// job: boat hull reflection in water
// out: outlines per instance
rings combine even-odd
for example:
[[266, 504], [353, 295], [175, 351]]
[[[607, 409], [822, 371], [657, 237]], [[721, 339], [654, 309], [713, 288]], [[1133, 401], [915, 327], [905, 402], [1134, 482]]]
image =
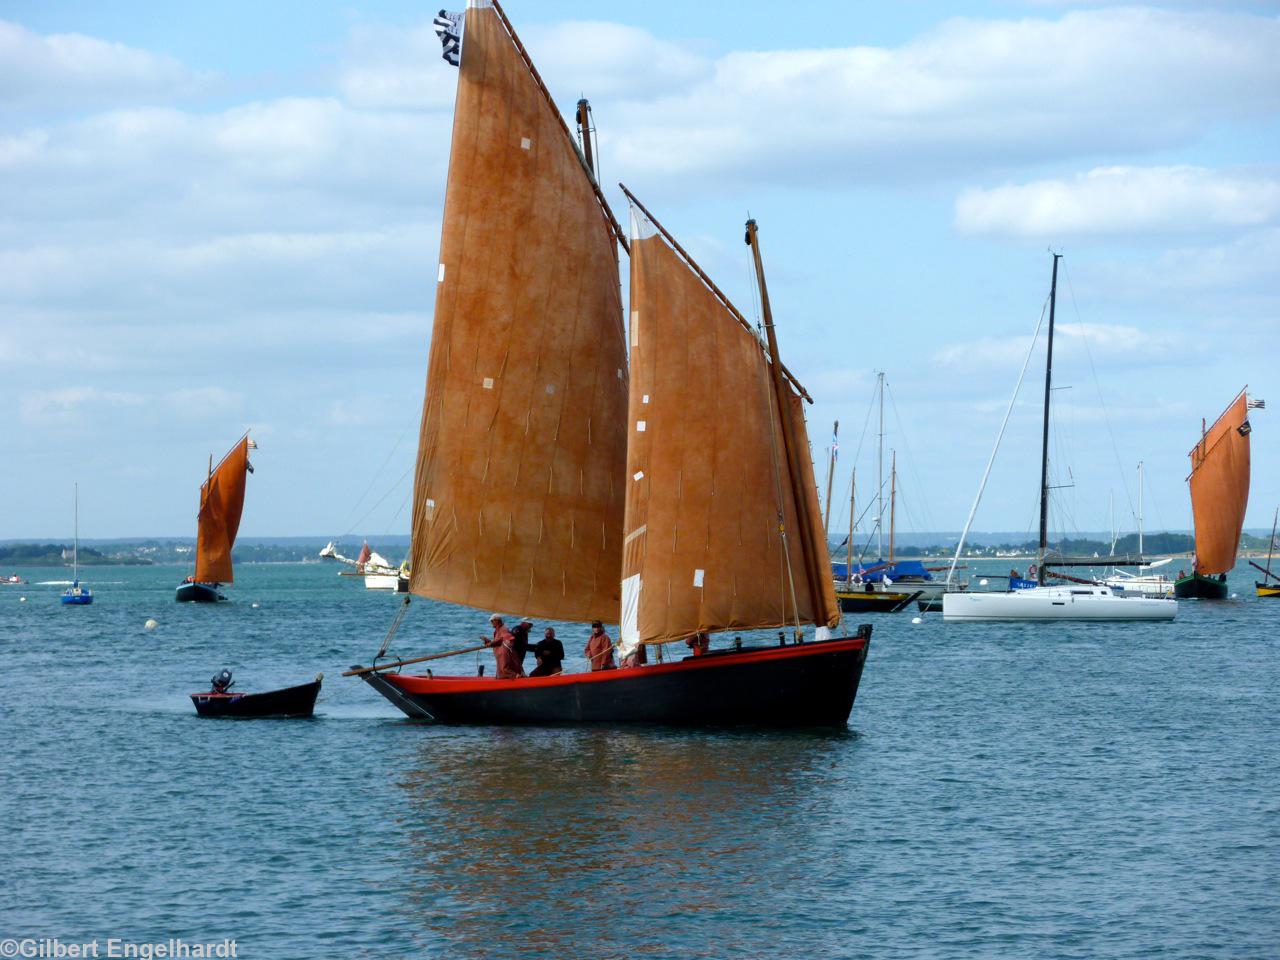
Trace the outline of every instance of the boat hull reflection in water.
[[458, 724], [649, 723], [689, 725], [826, 726], [845, 725], [855, 699], [870, 639], [870, 626], [862, 626], [857, 636], [788, 646], [743, 648], [638, 668], [523, 679], [412, 676], [369, 672], [360, 676], [411, 718]]

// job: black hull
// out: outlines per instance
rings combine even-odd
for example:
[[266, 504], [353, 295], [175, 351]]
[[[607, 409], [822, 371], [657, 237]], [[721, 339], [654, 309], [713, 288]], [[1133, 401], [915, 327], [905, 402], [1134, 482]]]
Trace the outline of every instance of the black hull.
[[177, 587], [174, 598], [178, 602], [215, 602], [227, 600], [217, 588], [219, 584], [210, 584], [191, 582], [184, 582]]
[[448, 724], [525, 725], [604, 723], [637, 723], [678, 725], [837, 726], [846, 724], [858, 689], [870, 636], [870, 625], [864, 625], [857, 636], [788, 646], [744, 648], [633, 669], [515, 680], [458, 677], [440, 678], [366, 672], [360, 676], [409, 717]]
[[318, 679], [310, 683], [269, 692], [244, 694], [216, 694], [210, 693], [190, 694], [199, 717], [220, 718], [312, 717], [322, 680]]
[[837, 597], [842, 613], [869, 613], [873, 612], [896, 613], [906, 608], [921, 595], [922, 591], [907, 593], [887, 593], [856, 591], [850, 592], [838, 592]]
[[1197, 574], [1176, 579], [1174, 586], [1174, 595], [1176, 599], [1200, 599], [1221, 600], [1228, 598], [1228, 587], [1225, 579], [1220, 580], [1215, 576], [1211, 577]]

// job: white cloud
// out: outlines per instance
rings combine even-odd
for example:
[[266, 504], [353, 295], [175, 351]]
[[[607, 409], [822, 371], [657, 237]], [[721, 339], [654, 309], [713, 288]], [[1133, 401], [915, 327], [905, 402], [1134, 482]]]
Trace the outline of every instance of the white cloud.
[[125, 101], [166, 101], [196, 91], [206, 80], [174, 59], [79, 34], [39, 35], [9, 21], [0, 20], [0, 103], [21, 107], [71, 107], [79, 110]]
[[441, 42], [429, 22], [408, 29], [362, 26], [353, 31], [338, 77], [338, 86], [345, 101], [360, 109], [387, 110], [449, 110], [454, 102], [457, 70], [441, 59]]
[[[1055, 330], [1055, 366], [1059, 359], [1076, 359], [1086, 364], [1090, 358], [1096, 362], [1126, 364], [1131, 363], [1136, 352], [1140, 353], [1147, 364], [1185, 357], [1185, 343], [1182, 335], [1174, 331], [1145, 329], [1130, 325], [1066, 322], [1060, 317]], [[945, 346], [935, 351], [933, 360], [940, 365], [970, 372], [994, 373], [999, 370], [1008, 370], [1008, 382], [1011, 387], [1032, 343], [1031, 334], [1002, 337], [986, 337]], [[1040, 351], [1044, 347], [1042, 331]]]
[[902, 46], [735, 52], [716, 60], [711, 75], [673, 94], [652, 99], [620, 99], [601, 135], [606, 153], [631, 176], [710, 179], [829, 184], [942, 177], [1113, 150], [1144, 151], [1190, 142], [1220, 122], [1274, 115], [1280, 108], [1280, 22], [1273, 18], [1222, 12], [1182, 12], [1127, 8], [1070, 12], [1058, 20], [951, 21]]
[[[576, 89], [591, 99], [600, 98], [651, 99], [680, 91], [712, 77], [714, 66], [711, 60], [675, 43], [655, 37], [647, 30], [615, 23], [596, 21], [572, 21], [550, 26], [535, 26], [521, 33], [549, 88], [569, 91]], [[578, 97], [573, 97], [563, 105], [570, 108]]]
[[1100, 167], [1068, 179], [1039, 180], [1029, 183], [963, 191], [956, 203], [956, 228], [968, 233], [1054, 238], [1076, 235], [1111, 235], [1184, 233], [1263, 225], [1280, 219], [1280, 178], [1227, 173], [1194, 166], [1122, 167]]
[[197, 412], [205, 414], [234, 412], [242, 407], [244, 400], [243, 395], [238, 392], [215, 386], [187, 388], [169, 392], [161, 398], [163, 403], [177, 411], [190, 413]]
[[91, 387], [71, 387], [23, 394], [19, 402], [19, 414], [24, 422], [36, 424], [73, 423], [88, 412], [104, 408], [137, 407], [144, 404], [145, 398], [137, 393], [121, 391], [106, 391]]

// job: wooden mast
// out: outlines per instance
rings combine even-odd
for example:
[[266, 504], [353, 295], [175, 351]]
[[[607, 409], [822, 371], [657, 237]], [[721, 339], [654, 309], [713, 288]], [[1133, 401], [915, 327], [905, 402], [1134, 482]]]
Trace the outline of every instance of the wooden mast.
[[829, 527], [831, 512], [833, 479], [834, 473], [836, 450], [836, 440], [838, 436], [838, 419], [833, 424], [833, 443], [829, 453], [828, 474], [826, 491], [825, 508], [823, 523], [824, 536], [829, 538]]
[[849, 525], [849, 531], [847, 541], [846, 580], [850, 586], [852, 582], [852, 559], [855, 524], [856, 482], [856, 466], [851, 476], [851, 491]]
[[1045, 580], [1044, 561], [1048, 544], [1048, 498], [1049, 494], [1048, 473], [1048, 454], [1053, 347], [1056, 300], [1056, 285], [1060, 255], [1054, 252], [1051, 286], [1044, 399], [1042, 446], [1042, 468], [1040, 505], [1038, 582], [1043, 584]]
[[1267, 565], [1265, 571], [1267, 579], [1272, 578], [1271, 569], [1272, 555], [1274, 550], [1277, 526], [1277, 521], [1280, 521], [1280, 507], [1278, 507], [1273, 517], [1273, 527], [1269, 544]]
[[591, 140], [591, 127], [590, 123], [591, 111], [590, 104], [586, 98], [581, 98], [577, 104], [576, 115], [583, 154], [588, 170], [591, 174], [593, 179], [597, 179]]
[[888, 560], [891, 568], [894, 562], [895, 540], [896, 500], [896, 449], [891, 454], [891, 486], [890, 509], [889, 548]]
[[787, 394], [760, 251], [755, 220], [750, 218], [746, 223], [746, 242], [751, 248], [759, 288], [761, 307], [766, 335], [776, 405], [793, 496], [806, 577], [816, 615], [823, 594], [820, 573], [815, 568], [815, 546], [811, 540], [815, 519], [809, 512], [809, 498], [805, 496], [805, 486], [798, 467], [799, 455], [808, 456], [808, 451], [797, 451], [797, 441], [793, 431], [792, 413], [787, 402]]

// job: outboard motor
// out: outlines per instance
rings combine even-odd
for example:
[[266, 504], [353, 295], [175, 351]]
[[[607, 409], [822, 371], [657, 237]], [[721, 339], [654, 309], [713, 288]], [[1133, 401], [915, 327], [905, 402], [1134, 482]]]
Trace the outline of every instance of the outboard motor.
[[212, 692], [219, 694], [225, 694], [233, 683], [231, 671], [224, 668], [211, 679]]

